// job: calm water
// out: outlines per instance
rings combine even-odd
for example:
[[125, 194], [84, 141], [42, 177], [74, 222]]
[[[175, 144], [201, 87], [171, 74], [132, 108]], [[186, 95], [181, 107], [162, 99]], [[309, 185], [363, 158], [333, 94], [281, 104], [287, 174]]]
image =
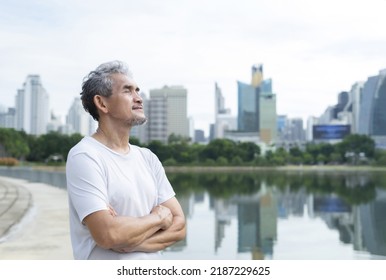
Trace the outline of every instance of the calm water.
[[188, 234], [185, 240], [164, 253], [164, 257], [170, 259], [339, 259], [345, 260], [356, 259], [386, 259], [386, 176], [380, 172], [374, 173], [362, 172], [306, 172], [276, 173], [259, 172], [261, 173], [209, 174], [169, 174], [187, 217]]
[[[168, 174], [186, 215], [188, 232], [186, 239], [165, 251], [163, 255], [167, 259], [343, 259], [386, 259], [386, 175], [381, 172], [264, 172], [254, 173], [182, 174]], [[53, 173], [26, 169], [0, 169], [0, 174], [49, 184], [65, 188], [65, 175], [60, 172]]]

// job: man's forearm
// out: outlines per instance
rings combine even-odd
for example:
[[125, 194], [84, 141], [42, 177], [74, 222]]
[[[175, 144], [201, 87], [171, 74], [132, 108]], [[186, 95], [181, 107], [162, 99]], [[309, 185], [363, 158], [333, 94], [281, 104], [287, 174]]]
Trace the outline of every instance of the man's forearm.
[[144, 252], [156, 252], [164, 249], [170, 246], [176, 242], [185, 238], [186, 232], [185, 226], [185, 222], [184, 218], [178, 216], [173, 218], [173, 225], [166, 230], [160, 230], [155, 233], [151, 236], [146, 239], [140, 244], [134, 248], [122, 248], [115, 250], [123, 253], [139, 251]]
[[162, 250], [170, 246], [176, 242], [184, 239], [186, 234], [185, 223], [184, 219], [178, 216], [174, 217], [172, 226], [166, 230], [160, 230], [145, 240], [140, 245], [135, 248], [135, 250], [140, 251], [149, 252], [153, 252]]

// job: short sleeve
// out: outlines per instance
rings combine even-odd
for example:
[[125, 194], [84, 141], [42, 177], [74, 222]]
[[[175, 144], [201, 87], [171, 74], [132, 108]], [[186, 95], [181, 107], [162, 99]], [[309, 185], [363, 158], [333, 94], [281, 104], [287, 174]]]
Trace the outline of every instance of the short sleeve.
[[155, 178], [157, 186], [158, 194], [158, 204], [162, 204], [163, 203], [169, 199], [175, 196], [175, 193], [171, 184], [166, 175], [165, 170], [157, 156], [151, 151], [147, 149], [146, 150], [148, 151], [149, 163], [154, 173]]
[[80, 222], [82, 222], [85, 217], [94, 212], [107, 209], [108, 204], [107, 185], [102, 166], [103, 164], [93, 157], [86, 153], [79, 153], [75, 154], [69, 154], [66, 166], [67, 189], [70, 202], [74, 208], [78, 216]]

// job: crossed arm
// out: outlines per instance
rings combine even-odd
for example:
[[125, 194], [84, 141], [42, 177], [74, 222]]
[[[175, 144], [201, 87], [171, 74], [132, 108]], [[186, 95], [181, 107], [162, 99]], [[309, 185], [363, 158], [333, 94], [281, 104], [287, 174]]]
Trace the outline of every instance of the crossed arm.
[[97, 211], [91, 214], [84, 219], [84, 223], [89, 229], [95, 241], [100, 247], [113, 250], [121, 253], [138, 251], [147, 252], [154, 252], [165, 249], [167, 247], [184, 238], [186, 234], [185, 219], [182, 209], [177, 199], [174, 197], [167, 201], [153, 208], [150, 214], [140, 217], [118, 216], [113, 209]]

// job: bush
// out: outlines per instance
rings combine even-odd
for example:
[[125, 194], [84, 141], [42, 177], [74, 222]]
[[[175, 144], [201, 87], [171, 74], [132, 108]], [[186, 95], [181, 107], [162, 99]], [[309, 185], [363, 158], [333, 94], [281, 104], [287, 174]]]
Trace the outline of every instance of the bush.
[[15, 158], [9, 157], [4, 157], [0, 158], [0, 166], [14, 166], [19, 165], [19, 161]]

